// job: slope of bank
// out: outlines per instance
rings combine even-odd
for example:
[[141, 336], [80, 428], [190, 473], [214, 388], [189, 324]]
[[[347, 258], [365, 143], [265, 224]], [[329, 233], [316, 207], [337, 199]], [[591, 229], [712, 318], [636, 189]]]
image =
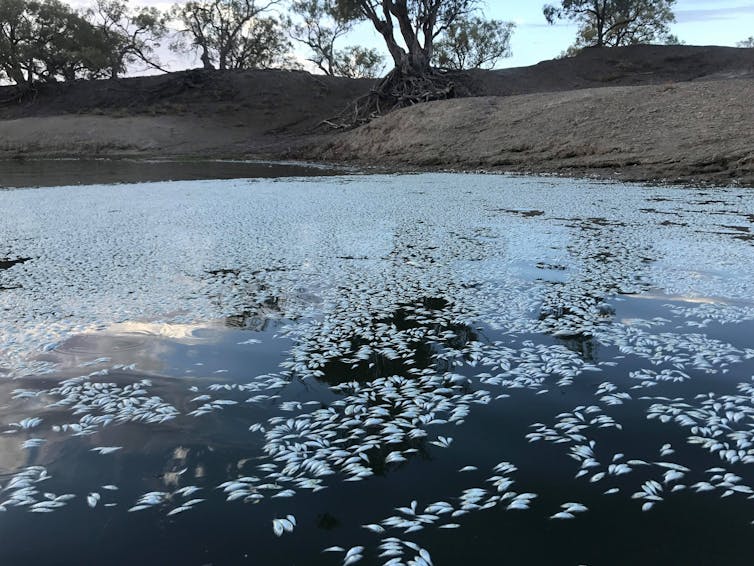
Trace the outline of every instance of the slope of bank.
[[754, 137], [754, 49], [683, 46], [636, 46], [624, 48], [590, 49], [573, 58], [547, 61], [531, 67], [462, 73], [456, 80], [471, 97], [420, 105], [392, 114], [350, 132], [324, 130], [320, 125], [372, 87], [375, 81], [317, 76], [302, 72], [266, 70], [236, 72], [199, 70], [150, 77], [40, 85], [22, 97], [14, 87], [0, 87], [0, 159], [60, 157], [168, 157], [305, 159], [347, 162], [391, 168], [439, 168], [488, 169], [584, 175], [639, 180], [754, 184], [752, 168]]
[[312, 75], [304, 72], [274, 70], [228, 71], [191, 70], [167, 75], [40, 85], [33, 91], [19, 98], [15, 87], [0, 87], [0, 159], [34, 157], [181, 156], [231, 157], [287, 152], [305, 138], [311, 140], [312, 133], [322, 120], [339, 112], [353, 100], [369, 90], [374, 81]]
[[598, 88], [544, 94], [458, 99], [415, 106], [378, 119], [354, 131], [341, 134], [325, 147], [311, 147], [309, 156], [314, 158], [398, 166], [477, 168], [568, 174], [589, 174], [626, 180], [663, 179], [684, 182], [734, 183], [754, 186], [754, 79], [734, 79], [709, 82], [677, 83], [660, 86]]

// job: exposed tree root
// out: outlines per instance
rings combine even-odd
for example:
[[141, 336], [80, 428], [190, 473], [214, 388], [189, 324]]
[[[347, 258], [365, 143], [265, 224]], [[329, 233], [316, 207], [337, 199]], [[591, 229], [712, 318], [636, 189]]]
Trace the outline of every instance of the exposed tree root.
[[465, 88], [458, 83], [456, 74], [435, 70], [419, 75], [409, 75], [393, 70], [376, 85], [370, 92], [351, 103], [338, 115], [328, 120], [324, 120], [321, 125], [329, 129], [350, 129], [366, 123], [377, 117], [398, 109], [429, 101], [447, 99], [466, 95]]

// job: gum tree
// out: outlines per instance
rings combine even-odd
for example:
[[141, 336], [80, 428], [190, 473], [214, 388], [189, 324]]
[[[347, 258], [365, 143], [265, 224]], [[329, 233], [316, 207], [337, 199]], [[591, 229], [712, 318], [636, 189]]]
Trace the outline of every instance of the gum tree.
[[36, 81], [74, 80], [78, 78], [96, 78], [102, 76], [106, 67], [108, 47], [101, 33], [67, 5], [57, 0], [1, 0], [0, 5], [0, 69], [4, 75], [16, 84], [26, 88]]
[[125, 71], [129, 64], [140, 62], [150, 67], [165, 71], [160, 65], [154, 50], [160, 46], [160, 42], [167, 34], [165, 16], [156, 9], [147, 7], [131, 8], [127, 1], [111, 0], [95, 0], [94, 6], [84, 11], [84, 17], [100, 34], [107, 50], [107, 67], [111, 78], [116, 78]]
[[431, 74], [432, 69], [431, 65], [436, 39], [453, 24], [472, 15], [480, 6], [479, 0], [339, 0], [337, 5], [343, 19], [369, 21], [383, 39], [394, 64], [394, 74], [404, 77], [421, 77]]
[[288, 26], [291, 37], [308, 48], [310, 53], [307, 59], [325, 74], [333, 76], [345, 76], [353, 78], [367, 77], [374, 78], [381, 72], [384, 66], [384, 58], [377, 50], [354, 45], [340, 49], [336, 49], [336, 42], [348, 34], [353, 28], [355, 21], [344, 17], [335, 0], [295, 0], [291, 5], [291, 11], [298, 16], [295, 21], [290, 21]]
[[267, 13], [273, 7], [280, 4], [280, 0], [271, 0], [259, 3], [254, 0], [197, 0], [173, 6], [171, 14], [181, 27], [182, 40], [177, 41], [171, 46], [174, 51], [182, 52], [198, 50], [204, 69], [218, 69], [247, 68], [260, 66], [269, 61], [285, 59], [289, 46], [284, 36], [280, 21]]
[[436, 69], [433, 64], [437, 44], [452, 27], [479, 14], [482, 6], [481, 0], [335, 0], [340, 17], [349, 21], [362, 21], [370, 23], [383, 40], [392, 61], [393, 69], [368, 95], [354, 104], [352, 116], [343, 117], [345, 127], [363, 123], [378, 115], [390, 110], [423, 102], [456, 96], [464, 90], [458, 76]]
[[457, 21], [449, 27], [437, 43], [435, 47], [434, 62], [440, 67], [455, 70], [460, 70], [478, 68], [492, 68], [500, 59], [511, 56], [510, 41], [515, 25], [510, 22], [505, 22], [498, 20], [487, 20], [477, 17]]
[[678, 43], [677, 38], [671, 35], [669, 25], [676, 20], [672, 10], [676, 0], [563, 0], [557, 5], [544, 5], [543, 12], [548, 22], [552, 24], [559, 20], [567, 20], [575, 22], [580, 25], [575, 46], [579, 48], [588, 46], [601, 47], [622, 46], [643, 43], [661, 42], [666, 43]]

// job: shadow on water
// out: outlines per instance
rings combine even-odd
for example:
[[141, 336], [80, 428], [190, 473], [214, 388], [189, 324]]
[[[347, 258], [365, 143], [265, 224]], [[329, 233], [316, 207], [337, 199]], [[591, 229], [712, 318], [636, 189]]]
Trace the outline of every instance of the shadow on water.
[[213, 179], [266, 178], [313, 176], [324, 176], [342, 174], [343, 170], [308, 164], [252, 161], [231, 161], [195, 159], [189, 160], [177, 160], [83, 159], [62, 159], [58, 160], [16, 160], [0, 161], [0, 188], [59, 186], [191, 180]]
[[[431, 369], [440, 372], [451, 371], [453, 367], [452, 361], [436, 358], [444, 349], [461, 350], [469, 343], [479, 339], [478, 331], [465, 324], [425, 324], [417, 319], [417, 310], [427, 313], [442, 311], [450, 306], [447, 300], [437, 297], [423, 297], [414, 304], [406, 304], [399, 308], [389, 317], [375, 319], [370, 323], [372, 332], [378, 325], [388, 326], [399, 332], [420, 330], [419, 336], [426, 336], [429, 332], [433, 336], [445, 336], [440, 340], [418, 338], [409, 341], [405, 352], [400, 355], [396, 352], [385, 353], [371, 349], [368, 356], [359, 358], [360, 349], [369, 345], [368, 340], [356, 335], [346, 338], [350, 345], [350, 351], [343, 358], [350, 361], [339, 359], [330, 360], [321, 368], [323, 374], [317, 379], [331, 386], [353, 381], [366, 382], [383, 377], [400, 376], [411, 378], [412, 371]], [[468, 355], [461, 358], [468, 359]]]

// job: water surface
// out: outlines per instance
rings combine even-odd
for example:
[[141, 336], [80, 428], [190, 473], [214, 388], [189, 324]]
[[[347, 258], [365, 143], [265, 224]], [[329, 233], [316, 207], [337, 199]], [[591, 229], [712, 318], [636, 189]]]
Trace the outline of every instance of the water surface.
[[338, 174], [344, 172], [334, 168], [312, 164], [239, 160], [181, 160], [159, 159], [150, 160], [140, 159], [16, 159], [12, 160], [0, 160], [0, 188], [104, 184], [211, 179], [272, 178], [299, 176], [322, 176]]
[[754, 217], [754, 200], [746, 190], [653, 187], [520, 177], [436, 174], [358, 177], [193, 181], [10, 190], [0, 193], [0, 367], [0, 519], [2, 564], [343, 564], [424, 563], [445, 564], [750, 564], [754, 488], [754, 346], [754, 255], [748, 233]]

